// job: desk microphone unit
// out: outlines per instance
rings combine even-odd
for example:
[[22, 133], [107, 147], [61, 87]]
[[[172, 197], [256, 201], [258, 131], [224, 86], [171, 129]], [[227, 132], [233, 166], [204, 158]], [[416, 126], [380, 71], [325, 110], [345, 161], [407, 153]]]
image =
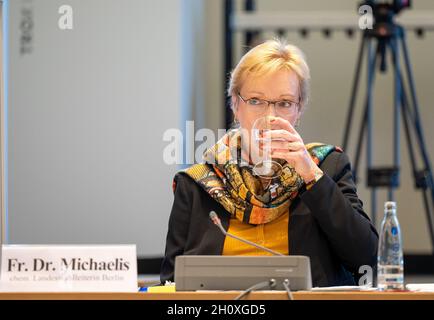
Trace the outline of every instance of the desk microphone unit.
[[285, 290], [284, 282], [290, 284], [291, 290], [295, 291], [302, 290], [311, 290], [312, 286], [311, 276], [310, 259], [306, 256], [287, 256], [233, 235], [227, 233], [221, 224], [220, 220], [215, 212], [211, 210], [210, 218], [217, 227], [227, 236], [231, 237], [265, 251], [274, 254], [274, 256], [229, 256], [207, 255], [186, 255], [176, 257], [175, 264], [175, 277], [176, 291], [217, 290], [245, 290], [261, 282], [268, 281], [276, 285], [265, 289]]

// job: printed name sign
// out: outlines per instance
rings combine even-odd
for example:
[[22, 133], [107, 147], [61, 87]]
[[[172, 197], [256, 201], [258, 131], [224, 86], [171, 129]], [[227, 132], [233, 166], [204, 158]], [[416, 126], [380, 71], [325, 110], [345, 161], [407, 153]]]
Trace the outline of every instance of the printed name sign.
[[75, 246], [69, 245], [3, 245], [1, 258], [0, 291], [41, 292], [137, 292], [138, 287], [137, 280], [137, 261], [135, 245], [79, 245]]

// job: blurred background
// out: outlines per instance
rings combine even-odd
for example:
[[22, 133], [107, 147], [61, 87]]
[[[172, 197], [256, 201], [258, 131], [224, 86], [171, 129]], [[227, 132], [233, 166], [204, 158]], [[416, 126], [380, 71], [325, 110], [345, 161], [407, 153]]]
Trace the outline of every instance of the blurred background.
[[[207, 127], [215, 131], [227, 128], [231, 121], [225, 94], [228, 73], [246, 50], [256, 43], [275, 37], [283, 37], [303, 50], [311, 70], [312, 84], [310, 102], [301, 122], [300, 132], [305, 142], [319, 141], [342, 146], [362, 31], [358, 28], [360, 1], [220, 0], [2, 0], [2, 239], [7, 244], [136, 244], [141, 275], [154, 275], [158, 273], [164, 250], [168, 219], [173, 199], [171, 178], [184, 165], [166, 164], [163, 160], [163, 150], [170, 143], [163, 139], [164, 133], [175, 128], [184, 133], [184, 161], [194, 147], [188, 147], [186, 121], [194, 120], [194, 131]], [[397, 17], [407, 29], [407, 41], [429, 159], [434, 159], [434, 105], [434, 1], [414, 0], [411, 8], [402, 10]], [[434, 275], [434, 261], [428, 221], [420, 191], [415, 189], [405, 136], [401, 126], [401, 181], [396, 197], [404, 244], [406, 275]], [[373, 164], [379, 166], [392, 164], [394, 101], [393, 71], [390, 64], [386, 73], [376, 72], [373, 100]], [[366, 156], [364, 151], [360, 154], [358, 190], [366, 210], [379, 228], [387, 195], [386, 190], [380, 189], [375, 210], [371, 210], [371, 189], [366, 186]], [[357, 102], [347, 152], [354, 159], [366, 85], [366, 62], [364, 58]], [[59, 10], [64, 4], [72, 14], [72, 25], [60, 24], [66, 11]]]

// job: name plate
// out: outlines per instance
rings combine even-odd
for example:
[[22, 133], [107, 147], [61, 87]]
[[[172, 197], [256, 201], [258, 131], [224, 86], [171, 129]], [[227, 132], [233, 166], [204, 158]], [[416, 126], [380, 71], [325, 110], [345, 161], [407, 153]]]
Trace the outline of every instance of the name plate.
[[138, 287], [137, 280], [137, 261], [135, 245], [2, 245], [0, 291], [39, 292], [137, 292]]

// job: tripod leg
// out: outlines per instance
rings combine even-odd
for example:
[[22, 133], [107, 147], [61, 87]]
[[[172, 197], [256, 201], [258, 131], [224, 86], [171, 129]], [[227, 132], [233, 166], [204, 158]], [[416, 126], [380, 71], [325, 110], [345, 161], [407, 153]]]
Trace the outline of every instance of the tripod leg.
[[[400, 168], [400, 115], [402, 107], [401, 103], [402, 93], [401, 73], [400, 70], [398, 43], [397, 36], [393, 36], [388, 42], [390, 49], [392, 57], [392, 61], [394, 66], [394, 124], [393, 147], [393, 164], [395, 168]], [[394, 187], [389, 185], [388, 195], [389, 201], [395, 201], [394, 194]]]
[[[417, 169], [415, 156], [414, 145], [412, 136], [410, 132], [410, 123], [413, 118], [409, 106], [403, 78], [401, 73], [400, 75], [400, 79], [402, 86], [401, 96], [402, 116], [407, 142], [408, 151], [412, 170], [415, 181], [417, 178]], [[427, 194], [427, 190], [423, 188], [422, 193], [423, 201], [426, 213], [427, 213], [428, 227], [428, 231], [430, 235], [431, 242], [434, 243], [434, 232], [432, 214], [431, 215], [432, 210], [429, 203], [429, 194]]]
[[[358, 139], [357, 143], [356, 148], [355, 158], [353, 168], [353, 173], [355, 181], [357, 181], [357, 176], [362, 145], [363, 143], [364, 133], [366, 129], [366, 125], [368, 118], [368, 102], [371, 101], [372, 91], [373, 84], [369, 87], [369, 82], [373, 82], [375, 73], [374, 73], [376, 62], [376, 55], [372, 55], [372, 46], [370, 38], [366, 38], [367, 43], [368, 59], [368, 64], [367, 62], [368, 69], [368, 83], [367, 90], [365, 98], [364, 108], [362, 121], [359, 130]], [[372, 72], [369, 71], [372, 67]]]
[[365, 45], [365, 41], [367, 41], [367, 39], [364, 32], [361, 42], [358, 56], [357, 61], [356, 69], [352, 88], [349, 109], [347, 116], [346, 125], [344, 131], [344, 138], [342, 147], [345, 151], [347, 149], [351, 126], [355, 105], [357, 95], [357, 91], [359, 84], [360, 73]]
[[359, 130], [358, 138], [355, 156], [353, 167], [353, 177], [355, 182], [357, 183], [358, 177], [358, 170], [361, 151], [362, 146], [363, 142], [364, 134], [366, 128], [367, 116], [367, 98], [366, 98], [362, 121]]
[[434, 221], [432, 213], [432, 208], [430, 208], [429, 199], [429, 193], [427, 189], [423, 189], [425, 190], [422, 190], [422, 194], [425, 207], [427, 213], [427, 217], [429, 229], [429, 233], [431, 238], [432, 248], [432, 253], [434, 256]]
[[[375, 51], [372, 50], [371, 45], [371, 39], [368, 48], [368, 62], [367, 85], [367, 95], [366, 100], [365, 119], [367, 134], [367, 146], [366, 151], [367, 163], [367, 167], [370, 168], [372, 167], [372, 148], [373, 144], [372, 139], [372, 129], [373, 125], [372, 120], [372, 101], [375, 70], [377, 59], [377, 54], [379, 46], [379, 41], [377, 41], [377, 47]], [[376, 221], [377, 199], [376, 187], [373, 185], [371, 193], [371, 212], [372, 222], [375, 227]], [[359, 157], [359, 149], [358, 151], [357, 160]]]
[[[425, 175], [424, 179], [427, 183], [423, 187], [423, 199], [425, 206], [432, 246], [434, 253], [434, 217], [433, 213], [434, 201], [434, 196], [433, 175], [423, 135], [422, 127], [419, 114], [419, 109], [411, 67], [406, 43], [404, 35], [404, 29], [401, 32], [401, 41], [407, 75], [413, 106], [413, 124], [418, 142], [424, 165]], [[431, 203], [429, 200], [429, 195], [431, 195]]]
[[414, 149], [412, 136], [410, 132], [410, 123], [411, 115], [408, 103], [407, 95], [405, 90], [404, 83], [402, 77], [402, 75], [400, 75], [402, 86], [403, 84], [402, 97], [401, 95], [402, 101], [402, 117], [404, 126], [404, 130], [406, 137], [409, 156], [412, 170], [414, 175], [415, 175], [417, 171], [415, 153]]
[[414, 81], [413, 77], [405, 38], [403, 37], [401, 41], [404, 55], [404, 60], [405, 62], [407, 75], [409, 83], [410, 91], [412, 99], [414, 119], [414, 123], [415, 131], [419, 140], [420, 148], [425, 167], [429, 173], [430, 185], [432, 192], [432, 199], [434, 203], [434, 191], [432, 183], [433, 181], [432, 170], [429, 159], [423, 134], [422, 127], [420, 119], [419, 111], [419, 107], [416, 94]]
[[[367, 128], [367, 160], [368, 168], [372, 163], [372, 97], [377, 55], [376, 54], [377, 50], [373, 51], [372, 44], [372, 38], [365, 37], [365, 41], [367, 42], [368, 59], [367, 68], [368, 66], [367, 79], [367, 90], [365, 98], [365, 103], [362, 122], [360, 126], [353, 169], [353, 176], [355, 181], [357, 182], [357, 177], [360, 158], [361, 150], [365, 131]], [[371, 219], [374, 226], [376, 223], [376, 191], [373, 187], [371, 194]], [[378, 43], [376, 48], [378, 50]]]

